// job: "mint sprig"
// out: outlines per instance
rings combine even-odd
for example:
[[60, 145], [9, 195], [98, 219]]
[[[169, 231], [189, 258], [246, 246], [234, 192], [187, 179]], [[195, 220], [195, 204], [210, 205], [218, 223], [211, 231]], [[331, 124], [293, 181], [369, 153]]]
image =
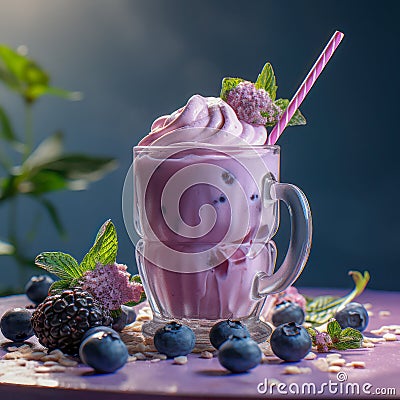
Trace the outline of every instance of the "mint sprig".
[[258, 77], [255, 83], [256, 90], [257, 89], [264, 89], [269, 95], [272, 100], [275, 101], [276, 97], [276, 92], [278, 87], [276, 85], [276, 78], [271, 64], [270, 63], [266, 63], [263, 68]]
[[332, 296], [320, 296], [313, 298], [307, 298], [306, 311], [306, 316], [305, 321], [312, 324], [314, 326], [322, 325], [329, 321], [336, 313], [338, 311], [343, 308], [355, 298], [362, 293], [370, 279], [370, 275], [368, 271], [365, 271], [363, 275], [360, 271], [349, 271], [349, 275], [353, 278], [356, 287], [346, 296], [340, 298]]
[[[75, 258], [68, 254], [60, 252], [43, 252], [38, 255], [35, 260], [35, 264], [60, 278], [60, 280], [54, 282], [50, 289], [51, 292], [71, 288], [79, 284], [80, 280], [84, 275], [88, 271], [94, 270], [97, 264], [107, 265], [115, 263], [118, 249], [118, 243], [116, 230], [114, 224], [108, 219], [101, 227], [98, 232], [93, 245], [79, 265]], [[129, 305], [133, 306], [145, 300], [145, 295], [143, 290], [140, 301], [136, 302], [129, 302]], [[137, 275], [131, 277], [131, 281], [141, 283], [140, 277]]]
[[[289, 104], [289, 100], [280, 98], [276, 100], [277, 87], [275, 74], [271, 64], [267, 62], [262, 69], [254, 85], [256, 89], [264, 89], [269, 95], [274, 103], [283, 113]], [[248, 80], [241, 78], [224, 77], [222, 81], [220, 96], [222, 100], [227, 101], [229, 92], [241, 83]], [[289, 122], [287, 126], [306, 125], [306, 120], [303, 114], [298, 109]], [[266, 127], [273, 127], [277, 122], [275, 118], [273, 122], [266, 123]]]
[[312, 341], [313, 346], [315, 346], [319, 352], [326, 352], [334, 349], [339, 350], [356, 349], [362, 347], [363, 335], [359, 331], [352, 328], [346, 328], [342, 330], [338, 322], [334, 318], [327, 324], [327, 333], [321, 332], [314, 328], [306, 328]]

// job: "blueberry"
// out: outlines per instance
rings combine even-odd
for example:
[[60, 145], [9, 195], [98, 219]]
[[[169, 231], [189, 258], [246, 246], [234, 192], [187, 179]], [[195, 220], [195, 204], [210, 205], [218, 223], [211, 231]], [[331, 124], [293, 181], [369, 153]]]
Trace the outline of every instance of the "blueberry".
[[46, 297], [48, 296], [48, 292], [50, 287], [55, 281], [49, 276], [45, 275], [41, 275], [39, 276], [32, 276], [25, 286], [25, 292], [27, 296], [31, 301], [37, 305], [43, 302]]
[[232, 335], [245, 338], [250, 336], [249, 332], [245, 326], [239, 321], [225, 320], [227, 321], [221, 321], [216, 324], [211, 328], [209, 336], [211, 344], [217, 349]]
[[305, 314], [302, 308], [298, 304], [287, 301], [283, 301], [276, 306], [273, 312], [272, 317], [272, 322], [274, 326], [278, 326], [290, 322], [294, 322], [300, 325], [304, 322]]
[[114, 334], [119, 336], [119, 334], [113, 329], [107, 326], [97, 326], [92, 328], [91, 328], [86, 331], [82, 338], [82, 342], [88, 337], [95, 333], [102, 332]]
[[218, 360], [222, 366], [232, 372], [237, 373], [245, 372], [257, 366], [261, 362], [262, 354], [258, 344], [249, 337], [235, 336], [233, 335], [219, 347]]
[[122, 367], [127, 362], [128, 356], [128, 351], [126, 346], [116, 332], [111, 332], [99, 331], [89, 336], [80, 344], [79, 355], [83, 363], [91, 367], [101, 373], [110, 373], [115, 371]]
[[0, 321], [0, 327], [3, 334], [7, 339], [17, 342], [25, 341], [34, 335], [34, 332], [31, 323], [31, 318], [32, 314], [29, 310], [22, 308], [13, 308], [15, 309], [8, 310], [2, 317]]
[[276, 356], [286, 361], [294, 362], [302, 359], [310, 351], [312, 343], [310, 336], [305, 328], [291, 321], [290, 323], [284, 324], [277, 327], [272, 334], [270, 342], [272, 350]]
[[340, 325], [342, 329], [349, 327], [356, 329], [360, 331], [364, 331], [368, 325], [369, 319], [368, 313], [364, 306], [360, 303], [352, 302], [347, 305], [341, 310], [336, 313], [335, 318]]
[[136, 317], [136, 314], [133, 308], [134, 307], [130, 307], [122, 305], [121, 308], [121, 313], [113, 320], [112, 327], [117, 331], [122, 331], [122, 330], [126, 325], [130, 324], [135, 321]]
[[178, 356], [183, 356], [189, 354], [194, 348], [196, 339], [193, 331], [188, 326], [180, 324], [176, 322], [172, 322], [157, 330], [154, 337], [154, 344], [159, 353], [164, 354], [169, 358], [172, 358]]

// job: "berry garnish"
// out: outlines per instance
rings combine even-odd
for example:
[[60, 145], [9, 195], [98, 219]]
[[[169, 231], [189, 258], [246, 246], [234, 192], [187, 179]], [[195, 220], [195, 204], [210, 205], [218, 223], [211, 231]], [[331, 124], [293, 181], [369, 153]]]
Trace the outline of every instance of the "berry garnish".
[[342, 329], [349, 327], [359, 330], [360, 332], [365, 330], [368, 324], [369, 320], [368, 312], [362, 304], [353, 302], [346, 305], [343, 309], [339, 311], [335, 314], [335, 318], [340, 325]]
[[12, 341], [19, 342], [25, 341], [34, 335], [34, 333], [31, 322], [31, 318], [32, 314], [29, 310], [22, 308], [14, 308], [4, 313], [0, 321], [0, 327], [1, 331], [6, 338]]
[[218, 360], [223, 367], [234, 373], [240, 373], [245, 372], [255, 367], [260, 364], [262, 358], [262, 354], [258, 344], [249, 337], [235, 336], [233, 335], [220, 346], [218, 354]]
[[312, 342], [307, 330], [303, 327], [293, 322], [292, 322], [278, 326], [271, 335], [271, 348], [275, 355], [283, 360], [292, 362], [301, 360], [311, 349]]
[[48, 295], [49, 290], [54, 281], [50, 276], [46, 275], [41, 275], [39, 276], [32, 276], [25, 286], [25, 292], [27, 296], [31, 301], [37, 305], [41, 303]]
[[211, 344], [218, 350], [222, 344], [232, 335], [239, 337], [250, 337], [249, 332], [245, 326], [239, 321], [225, 320], [227, 321], [221, 321], [216, 324], [211, 328], [209, 336]]
[[300, 325], [304, 322], [305, 314], [302, 308], [297, 304], [293, 303], [289, 301], [283, 301], [277, 305], [273, 311], [272, 318], [272, 322], [274, 326], [278, 326], [285, 323], [294, 322]]
[[119, 336], [119, 335], [115, 330], [108, 326], [96, 326], [87, 330], [83, 336], [81, 341], [83, 342], [86, 338], [96, 333], [101, 332], [115, 334]]
[[164, 354], [169, 358], [180, 356], [184, 356], [190, 353], [194, 348], [196, 339], [193, 331], [188, 326], [180, 324], [176, 322], [172, 322], [157, 330], [154, 337], [154, 344], [159, 353]]
[[118, 315], [113, 318], [112, 328], [119, 332], [120, 331], [127, 325], [128, 325], [135, 321], [136, 317], [136, 313], [133, 307], [129, 307], [124, 305], [121, 306], [121, 311]]
[[68, 354], [76, 354], [85, 332], [92, 327], [98, 326], [111, 325], [112, 319], [108, 310], [105, 310], [93, 296], [87, 292], [79, 288], [69, 290], [65, 290], [60, 293], [47, 297], [45, 301], [38, 306], [32, 316], [32, 325], [40, 343], [50, 350], [59, 349]]
[[111, 373], [124, 366], [128, 358], [128, 351], [126, 346], [116, 332], [111, 332], [99, 331], [87, 337], [82, 343], [79, 349], [79, 355], [83, 363], [93, 368], [98, 372], [103, 373]]

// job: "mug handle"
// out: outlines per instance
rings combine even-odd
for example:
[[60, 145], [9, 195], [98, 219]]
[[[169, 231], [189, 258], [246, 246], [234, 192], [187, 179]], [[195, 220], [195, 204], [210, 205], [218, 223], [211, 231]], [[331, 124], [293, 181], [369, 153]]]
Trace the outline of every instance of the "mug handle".
[[291, 222], [291, 231], [289, 247], [285, 258], [279, 269], [273, 275], [268, 275], [264, 272], [257, 273], [253, 281], [252, 292], [253, 299], [259, 299], [271, 294], [275, 294], [284, 290], [292, 284], [300, 275], [306, 263], [310, 250], [312, 238], [312, 224], [311, 211], [307, 199], [302, 191], [297, 187], [291, 184], [276, 182], [270, 174], [266, 174], [263, 184], [263, 197], [264, 205], [268, 205], [277, 201], [282, 200], [288, 208]]

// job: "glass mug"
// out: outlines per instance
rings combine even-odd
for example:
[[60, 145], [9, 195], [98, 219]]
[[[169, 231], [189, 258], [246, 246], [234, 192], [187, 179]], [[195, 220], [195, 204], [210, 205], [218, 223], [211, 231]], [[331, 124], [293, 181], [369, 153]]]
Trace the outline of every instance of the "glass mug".
[[[309, 254], [312, 233], [311, 214], [306, 197], [296, 186], [279, 182], [280, 147], [264, 145], [221, 146], [191, 143], [177, 145], [134, 147], [134, 225], [140, 239], [136, 245], [136, 260], [148, 300], [153, 313], [153, 320], [144, 324], [143, 333], [151, 337], [158, 328], [173, 320], [188, 325], [195, 331], [198, 346], [209, 345], [208, 331], [217, 322], [224, 319], [240, 320], [246, 325], [253, 339], [260, 343], [271, 335], [271, 328], [258, 318], [268, 295], [283, 291], [295, 281], [303, 270]], [[291, 236], [288, 251], [280, 268], [274, 273], [277, 252], [275, 243], [271, 240], [279, 227], [279, 199], [288, 206], [291, 222]]]

